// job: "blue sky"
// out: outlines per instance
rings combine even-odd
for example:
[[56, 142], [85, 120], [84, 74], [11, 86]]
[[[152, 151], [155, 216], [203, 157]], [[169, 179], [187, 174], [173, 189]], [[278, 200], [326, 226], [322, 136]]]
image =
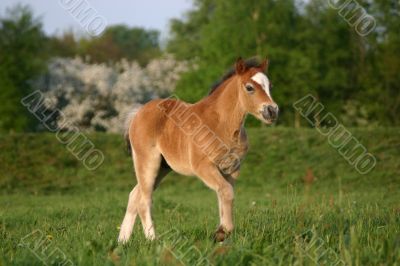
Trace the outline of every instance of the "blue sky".
[[[192, 5], [192, 0], [85, 0], [98, 11], [99, 14], [106, 18], [108, 25], [117, 24], [125, 24], [131, 26], [140, 26], [149, 29], [157, 29], [161, 31], [164, 38], [168, 32], [168, 20], [175, 17], [181, 17]], [[28, 4], [32, 7], [36, 16], [41, 16], [45, 32], [49, 34], [61, 33], [65, 30], [72, 29], [77, 32], [84, 32], [71, 14], [63, 8], [60, 2], [68, 2], [73, 0], [0, 0], [0, 14], [3, 15], [7, 7], [13, 6], [17, 3]]]

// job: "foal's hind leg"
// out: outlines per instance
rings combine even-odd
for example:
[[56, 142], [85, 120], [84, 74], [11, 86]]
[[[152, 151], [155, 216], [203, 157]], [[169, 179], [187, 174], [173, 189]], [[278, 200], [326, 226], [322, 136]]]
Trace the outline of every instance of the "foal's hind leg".
[[152, 240], [156, 237], [151, 214], [152, 196], [153, 192], [158, 185], [161, 180], [168, 172], [163, 168], [160, 169], [161, 160], [162, 158], [161, 154], [157, 153], [154, 151], [148, 153], [139, 158], [139, 156], [135, 162], [135, 166], [137, 178], [139, 186], [139, 191], [138, 210], [139, 216], [141, 220], [144, 232], [147, 239]]
[[129, 197], [128, 204], [125, 216], [122, 223], [118, 239], [119, 242], [126, 243], [129, 239], [131, 235], [138, 211], [137, 212], [138, 193], [139, 191], [138, 186], [137, 184], [131, 192], [130, 191]]
[[164, 163], [160, 169], [161, 155], [155, 151], [147, 154], [140, 153], [140, 156], [134, 156], [134, 162], [136, 175], [138, 183], [130, 194], [126, 215], [122, 224], [119, 239], [120, 242], [127, 242], [131, 235], [137, 213], [140, 216], [146, 238], [150, 239], [154, 239], [155, 235], [151, 214], [152, 191], [156, 188], [163, 178], [171, 169]]

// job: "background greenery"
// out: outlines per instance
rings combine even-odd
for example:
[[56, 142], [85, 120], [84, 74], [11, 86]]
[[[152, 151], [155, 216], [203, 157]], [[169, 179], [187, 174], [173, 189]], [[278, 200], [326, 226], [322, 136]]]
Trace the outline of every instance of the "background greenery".
[[[205, 96], [210, 87], [238, 57], [268, 56], [271, 62], [269, 76], [274, 86], [272, 94], [280, 106], [282, 114], [278, 124], [288, 126], [307, 126], [293, 110], [291, 103], [311, 92], [333, 113], [349, 126], [388, 126], [399, 125], [400, 97], [399, 91], [400, 77], [400, 9], [398, 0], [363, 0], [357, 1], [376, 21], [377, 28], [365, 37], [360, 36], [326, 0], [297, 1], [293, 0], [253, 0], [237, 2], [228, 0], [193, 0], [194, 7], [183, 17], [171, 20], [169, 39], [161, 45], [157, 31], [112, 24], [99, 38], [79, 37], [71, 32], [66, 32], [61, 36], [44, 36], [40, 22], [27, 7], [16, 7], [0, 18], [0, 82], [2, 89], [0, 93], [0, 128], [4, 131], [35, 130], [34, 120], [30, 120], [17, 101], [31, 89], [28, 81], [39, 75], [48, 59], [56, 56], [65, 57], [82, 56], [90, 62], [115, 62], [122, 58], [138, 61], [141, 65], [145, 65], [152, 59], [169, 52], [179, 59], [190, 61], [196, 68], [183, 76], [176, 89], [176, 94], [184, 100], [194, 102]], [[248, 125], [259, 126], [253, 120]]]
[[[79, 265], [161, 265], [193, 264], [193, 261], [178, 261], [173, 255], [194, 245], [215, 265], [328, 265], [337, 260], [322, 256], [327, 250], [347, 265], [400, 265], [400, 141], [399, 135], [400, 77], [400, 9], [398, 0], [361, 0], [357, 1], [377, 20], [377, 28], [366, 37], [359, 36], [343, 18], [323, 0], [296, 1], [292, 0], [235, 1], [227, 0], [193, 0], [194, 6], [184, 17], [171, 20], [169, 40], [162, 44], [157, 31], [112, 24], [99, 38], [82, 37], [69, 31], [59, 36], [45, 36], [41, 23], [28, 7], [17, 6], [0, 17], [0, 265], [43, 265], [26, 247], [19, 245], [23, 237], [35, 230], [41, 230], [51, 245], [63, 251], [70, 260]], [[210, 87], [238, 57], [269, 56], [270, 62], [269, 77], [274, 85], [272, 93], [281, 110], [278, 127], [268, 128], [253, 120], [248, 120], [250, 149], [235, 189], [235, 232], [223, 245], [214, 244], [211, 237], [218, 223], [216, 196], [197, 179], [170, 173], [154, 195], [154, 216], [157, 233], [162, 234], [173, 228], [179, 232], [175, 239], [160, 239], [151, 243], [145, 240], [139, 222], [135, 228], [133, 238], [125, 247], [117, 245], [118, 228], [123, 217], [129, 192], [136, 183], [130, 157], [124, 153], [124, 144], [121, 136], [102, 133], [92, 133], [87, 136], [105, 155], [105, 162], [95, 171], [89, 171], [50, 133], [37, 134], [38, 123], [20, 103], [21, 98], [33, 90], [32, 81], [43, 75], [51, 58], [80, 56], [91, 63], [113, 64], [123, 58], [136, 61], [143, 66], [168, 52], [196, 67], [182, 77], [175, 91], [182, 99], [193, 102], [205, 96]], [[329, 145], [327, 139], [309, 126], [292, 107], [293, 102], [311, 92], [348, 128], [354, 135], [377, 159], [376, 167], [366, 175], [361, 175]], [[323, 245], [319, 250], [313, 245], [315, 238]], [[172, 242], [177, 239], [186, 239], [177, 245]], [[61, 261], [47, 261], [54, 264]]]
[[[320, 264], [331, 265], [336, 259], [323, 263], [327, 256], [320, 255], [327, 250], [349, 265], [398, 265], [400, 258], [400, 218], [399, 189], [400, 155], [398, 129], [350, 129], [377, 159], [376, 167], [367, 175], [361, 175], [338, 154], [317, 131], [312, 129], [264, 128], [249, 130], [250, 152], [243, 165], [242, 172], [235, 189], [235, 217], [236, 231], [224, 245], [213, 244], [212, 235], [218, 223], [217, 196], [196, 178], [180, 176], [172, 173], [168, 175], [154, 195], [153, 209], [156, 231], [160, 235], [174, 228], [180, 233], [169, 239], [164, 239], [151, 243], [145, 241], [139, 221], [136, 225], [132, 240], [125, 248], [116, 244], [118, 229], [124, 215], [128, 194], [135, 183], [130, 157], [125, 154], [123, 140], [117, 135], [99, 133], [88, 135], [96, 147], [105, 154], [105, 162], [95, 171], [89, 171], [51, 134], [16, 134], [0, 137], [0, 263], [7, 265], [40, 265], [41, 263], [28, 249], [18, 245], [23, 237], [35, 230], [41, 230], [54, 246], [59, 248], [77, 265], [153, 265], [157, 263], [164, 265], [179, 265], [172, 253], [180, 254], [179, 250], [187, 251], [194, 244], [215, 265], [315, 265], [314, 260], [321, 256]], [[309, 242], [312, 237], [318, 238], [321, 244], [316, 245]], [[194, 264], [187, 261], [182, 261], [187, 265]]]
[[[188, 13], [186, 20], [172, 20], [171, 27], [173, 36], [167, 47], [169, 51], [184, 59], [198, 57], [199, 69], [186, 75], [178, 86], [177, 91], [184, 99], [197, 100], [206, 93], [209, 84], [221, 75], [221, 70], [232, 64], [239, 55], [246, 57], [259, 56], [268, 56], [271, 62], [269, 76], [274, 86], [272, 93], [275, 99], [279, 104], [282, 115], [279, 123], [289, 126], [300, 126], [300, 118], [296, 116], [291, 104], [307, 93], [312, 93], [332, 112], [346, 121], [349, 126], [364, 126], [373, 124], [386, 125], [398, 124], [400, 71], [400, 36], [398, 30], [400, 23], [400, 9], [398, 1], [384, 0], [356, 1], [371, 15], [376, 19], [377, 25], [376, 29], [366, 37], [362, 37], [325, 0], [312, 0], [305, 3], [293, 0], [271, 1], [260, 1], [254, 0], [237, 2], [226, 0], [197, 0], [195, 9]], [[346, 1], [331, 1], [342, 3]]]

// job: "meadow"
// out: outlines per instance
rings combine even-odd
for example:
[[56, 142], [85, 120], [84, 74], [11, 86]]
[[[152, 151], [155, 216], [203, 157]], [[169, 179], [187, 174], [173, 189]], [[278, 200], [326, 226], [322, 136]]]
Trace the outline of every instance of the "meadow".
[[130, 158], [125, 150], [125, 145], [122, 136], [102, 133], [88, 134], [89, 139], [105, 154], [104, 163], [94, 171], [89, 171], [51, 134], [9, 134], [0, 136], [0, 265], [230, 265], [400, 265], [400, 147], [399, 128], [349, 129], [377, 160], [375, 168], [369, 174], [361, 175], [314, 129], [265, 128], [249, 129], [250, 151], [243, 164], [241, 174], [235, 187], [235, 231], [223, 244], [214, 243], [212, 236], [218, 224], [217, 196], [197, 179], [170, 173], [154, 194], [153, 217], [159, 238], [153, 242], [146, 241], [139, 221], [136, 222], [133, 237], [125, 247], [117, 244], [118, 229], [125, 211], [128, 194], [136, 182]]

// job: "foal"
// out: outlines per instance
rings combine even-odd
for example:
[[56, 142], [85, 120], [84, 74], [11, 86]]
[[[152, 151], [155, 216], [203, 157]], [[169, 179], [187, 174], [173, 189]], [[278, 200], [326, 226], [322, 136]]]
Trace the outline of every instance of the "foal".
[[246, 154], [248, 147], [247, 138], [244, 126], [245, 117], [249, 113], [268, 124], [272, 123], [277, 119], [278, 111], [278, 106], [272, 99], [270, 92], [270, 82], [264, 73], [269, 65], [267, 59], [260, 64], [253, 62], [246, 62], [239, 58], [236, 62], [234, 69], [226, 75], [221, 82], [214, 87], [208, 96], [193, 105], [174, 99], [162, 99], [152, 100], [141, 108], [134, 116], [130, 116], [127, 121], [126, 139], [130, 143], [137, 180], [137, 184], [130, 193], [126, 213], [120, 231], [118, 241], [124, 243], [128, 241], [131, 235], [137, 214], [139, 214], [146, 238], [151, 240], [155, 239], [155, 233], [151, 213], [152, 194], [162, 179], [171, 169], [183, 175], [197, 175], [206, 185], [217, 193], [219, 206], [220, 224], [216, 233], [216, 241], [222, 241], [233, 230], [232, 209], [234, 194], [233, 189], [234, 181], [238, 177], [240, 169], [240, 162]]

